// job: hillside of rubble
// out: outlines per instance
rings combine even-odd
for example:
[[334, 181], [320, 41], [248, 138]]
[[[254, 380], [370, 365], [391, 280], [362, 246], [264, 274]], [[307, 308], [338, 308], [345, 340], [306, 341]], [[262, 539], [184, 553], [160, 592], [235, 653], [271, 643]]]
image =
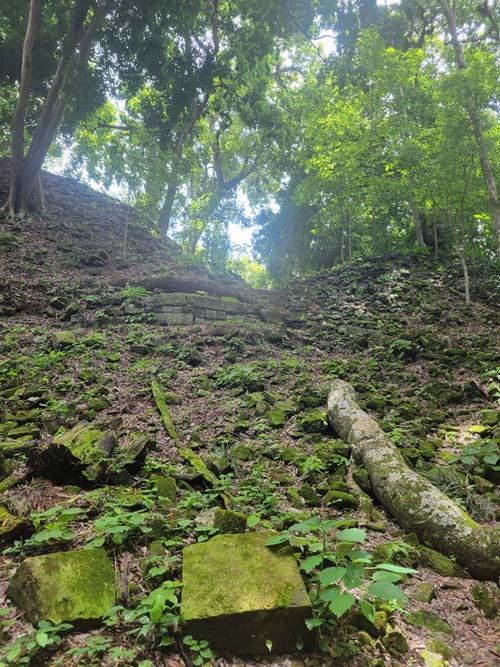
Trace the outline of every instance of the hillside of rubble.
[[[421, 255], [380, 257], [325, 270], [280, 291], [250, 290], [239, 277], [193, 266], [172, 242], [160, 241], [131, 209], [76, 182], [45, 173], [47, 208], [42, 218], [0, 222], [0, 547], [0, 665], [78, 666], [281, 665], [288, 667], [415, 665], [432, 667], [491, 666], [498, 660], [498, 589], [494, 582], [475, 581], [461, 566], [402, 530], [373, 495], [368, 476], [326, 420], [326, 398], [333, 379], [347, 380], [355, 389], [360, 406], [376, 418], [405, 461], [455, 501], [476, 522], [494, 527], [500, 518], [498, 501], [500, 425], [500, 268], [471, 266], [472, 306], [465, 306], [460, 265], [440, 265]], [[237, 656], [240, 646], [226, 653], [185, 635], [179, 609], [183, 585], [194, 602], [207, 594], [206, 581], [188, 582], [186, 547], [208, 544], [212, 538], [256, 540], [257, 554], [267, 533], [291, 544], [312, 604], [310, 630], [302, 645], [267, 646], [267, 655]], [[65, 561], [71, 572], [85, 573], [89, 562], [95, 576], [96, 598], [106, 596], [106, 613], [96, 611], [98, 599], [87, 600], [77, 615], [93, 623], [72, 623], [58, 600], [51, 601], [51, 571]], [[331, 603], [338, 590], [331, 585], [348, 571], [353, 604], [341, 614]], [[46, 567], [45, 596], [27, 601], [23, 592], [39, 574]], [[223, 614], [228, 636], [240, 626], [230, 607]], [[398, 589], [376, 588], [365, 588], [368, 577]], [[392, 575], [374, 579], [372, 570]]]

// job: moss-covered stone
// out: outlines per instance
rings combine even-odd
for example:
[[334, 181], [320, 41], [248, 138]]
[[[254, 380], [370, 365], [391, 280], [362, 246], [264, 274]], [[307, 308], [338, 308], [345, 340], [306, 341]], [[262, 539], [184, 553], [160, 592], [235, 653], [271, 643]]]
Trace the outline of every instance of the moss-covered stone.
[[113, 433], [91, 423], [79, 422], [76, 426], [64, 433], [55, 437], [53, 442], [41, 451], [39, 458], [39, 463], [45, 476], [57, 483], [67, 483], [96, 482], [105, 469], [105, 464], [116, 444], [116, 439]]
[[286, 415], [284, 410], [280, 407], [274, 407], [269, 410], [269, 420], [272, 426], [276, 428], [279, 428], [284, 426], [286, 422]]
[[421, 602], [428, 603], [432, 601], [435, 597], [435, 589], [434, 585], [428, 582], [422, 582], [416, 586], [411, 593], [411, 597], [416, 600]]
[[441, 639], [437, 637], [433, 637], [426, 643], [426, 647], [431, 651], [439, 654], [445, 658], [448, 659], [454, 656], [455, 652], [454, 648]]
[[156, 490], [157, 494], [160, 498], [166, 498], [172, 501], [175, 500], [177, 493], [177, 486], [176, 482], [174, 478], [168, 475], [154, 473], [150, 476], [150, 480]]
[[76, 625], [86, 626], [95, 624], [115, 603], [116, 594], [115, 575], [111, 562], [103, 549], [90, 549], [55, 553], [25, 559], [21, 564], [10, 581], [7, 593], [9, 598], [21, 609], [25, 612], [28, 619], [35, 624], [42, 620], [48, 620], [55, 624], [70, 622]]
[[445, 634], [453, 634], [453, 631], [449, 624], [432, 611], [421, 610], [409, 613], [406, 618], [407, 623], [415, 627], [426, 629], [432, 632], [439, 632]]
[[355, 613], [352, 618], [352, 622], [355, 627], [366, 632], [373, 637], [377, 638], [384, 634], [387, 623], [387, 616], [386, 611], [380, 610], [375, 612], [373, 621], [368, 619], [360, 612]]
[[68, 330], [58, 330], [52, 332], [51, 336], [51, 340], [52, 346], [56, 349], [66, 348], [71, 346], [76, 343], [76, 337], [74, 331]]
[[439, 574], [443, 576], [469, 578], [466, 572], [456, 563], [450, 558], [424, 545], [418, 545], [417, 550], [419, 561]]
[[399, 628], [388, 625], [386, 629], [386, 632], [382, 639], [383, 644], [392, 655], [399, 655], [405, 653], [409, 650], [409, 646], [408, 641], [404, 633]]
[[485, 426], [494, 426], [500, 422], [500, 411], [495, 409], [487, 409], [482, 411], [481, 416], [481, 424]]
[[1, 506], [0, 508], [0, 548], [2, 548], [19, 537], [25, 536], [31, 532], [31, 524], [26, 519], [14, 516]]
[[482, 611], [487, 618], [496, 618], [499, 608], [499, 596], [493, 592], [484, 584], [477, 584], [471, 588], [471, 594], [477, 607]]
[[266, 547], [266, 543], [274, 534], [257, 532], [235, 535], [220, 535], [207, 542], [192, 545], [184, 549], [183, 558], [181, 618], [186, 625], [186, 631], [197, 637], [208, 640], [213, 647], [237, 654], [260, 654], [269, 652], [266, 642], [272, 642], [271, 649], [273, 653], [295, 652], [298, 639], [302, 639], [306, 648], [311, 646], [313, 637], [306, 629], [305, 620], [312, 616], [311, 604], [294, 558], [290, 553], [277, 553]]
[[298, 424], [301, 430], [306, 433], [326, 433], [328, 428], [326, 417], [326, 413], [323, 411], [312, 411], [307, 413], [298, 420]]
[[300, 488], [300, 495], [304, 500], [307, 505], [311, 507], [319, 507], [321, 504], [321, 499], [312, 486], [308, 483], [304, 483]]
[[222, 533], [234, 534], [235, 533], [243, 533], [246, 531], [247, 523], [247, 518], [244, 513], [232, 510], [225, 510], [218, 508], [215, 513], [214, 523], [214, 527]]
[[353, 494], [333, 489], [326, 493], [324, 500], [327, 505], [335, 505], [336, 507], [347, 508], [355, 508], [358, 506], [358, 502], [356, 498]]

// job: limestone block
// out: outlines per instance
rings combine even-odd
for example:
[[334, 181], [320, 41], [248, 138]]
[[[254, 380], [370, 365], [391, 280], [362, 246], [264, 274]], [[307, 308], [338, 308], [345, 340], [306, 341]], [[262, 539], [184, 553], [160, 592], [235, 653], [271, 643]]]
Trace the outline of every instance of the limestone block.
[[104, 549], [89, 549], [64, 552], [58, 552], [42, 556], [27, 558], [23, 561], [10, 581], [7, 592], [8, 597], [21, 609], [25, 612], [28, 619], [34, 624], [46, 619], [54, 624], [66, 622], [88, 626], [94, 624], [115, 604], [116, 594], [115, 575], [113, 566]]
[[219, 535], [207, 542], [194, 544], [184, 549], [183, 558], [181, 618], [186, 624], [186, 630], [197, 638], [209, 640], [212, 647], [242, 655], [268, 653], [269, 649], [274, 653], [295, 652], [298, 645], [310, 648], [314, 638], [305, 626], [305, 620], [312, 617], [311, 604], [294, 556], [287, 552], [277, 552], [266, 547], [266, 542], [275, 534], [267, 532]]

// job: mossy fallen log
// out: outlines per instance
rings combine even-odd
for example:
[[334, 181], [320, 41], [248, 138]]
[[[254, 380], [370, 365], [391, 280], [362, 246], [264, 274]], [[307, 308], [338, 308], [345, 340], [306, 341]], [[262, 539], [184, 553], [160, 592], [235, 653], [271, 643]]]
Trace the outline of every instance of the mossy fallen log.
[[332, 383], [328, 398], [328, 419], [340, 437], [351, 446], [354, 458], [362, 463], [370, 478], [373, 491], [378, 499], [404, 529], [417, 534], [420, 540], [442, 553], [453, 557], [476, 579], [497, 580], [500, 576], [500, 529], [493, 527], [480, 525], [469, 517], [460, 507], [423, 477], [407, 466], [401, 455], [374, 419], [361, 409], [357, 403], [354, 390], [347, 382], [337, 380]]

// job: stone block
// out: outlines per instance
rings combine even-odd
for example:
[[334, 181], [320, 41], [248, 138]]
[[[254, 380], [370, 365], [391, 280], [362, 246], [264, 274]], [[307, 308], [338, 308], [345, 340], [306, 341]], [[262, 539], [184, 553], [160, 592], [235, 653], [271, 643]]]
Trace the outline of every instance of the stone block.
[[151, 297], [150, 301], [153, 306], [175, 306], [182, 305], [186, 304], [187, 300], [186, 294], [182, 293], [163, 293], [159, 294], [156, 294], [152, 297]]
[[193, 313], [173, 313], [156, 313], [156, 320], [158, 324], [165, 325], [189, 325], [193, 324]]
[[9, 583], [7, 595], [24, 612], [31, 623], [36, 624], [43, 619], [56, 624], [67, 622], [84, 627], [95, 625], [104, 614], [115, 604], [116, 596], [115, 574], [113, 566], [104, 549], [90, 549], [64, 552], [58, 552], [42, 556], [26, 558], [21, 564]]
[[214, 297], [209, 297], [194, 295], [187, 295], [187, 302], [195, 308], [206, 309], [223, 309], [221, 299]]
[[312, 617], [311, 604], [294, 556], [288, 552], [277, 552], [266, 547], [266, 543], [275, 534], [266, 532], [220, 535], [207, 542], [194, 544], [185, 548], [183, 554], [181, 618], [186, 624], [186, 631], [197, 638], [208, 640], [214, 648], [241, 655], [267, 654], [269, 650], [274, 653], [296, 652], [298, 646], [311, 648], [315, 636], [306, 629], [305, 620]]

